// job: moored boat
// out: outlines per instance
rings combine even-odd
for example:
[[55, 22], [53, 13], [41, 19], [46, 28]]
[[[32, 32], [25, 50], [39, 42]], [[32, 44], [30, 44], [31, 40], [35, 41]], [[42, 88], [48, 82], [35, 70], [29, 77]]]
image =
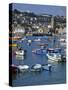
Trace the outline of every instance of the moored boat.
[[29, 70], [29, 66], [27, 65], [21, 65], [17, 66], [17, 67], [20, 72], [25, 72]]
[[42, 69], [42, 65], [40, 64], [36, 64], [31, 67], [31, 71], [41, 71]]
[[18, 50], [14, 53], [17, 55], [24, 55], [24, 53], [25, 55], [24, 50]]
[[37, 41], [37, 42], [42, 40], [39, 38], [37, 39], [33, 40], [36, 41]]
[[39, 55], [44, 55], [48, 52], [47, 51], [46, 49], [35, 49], [37, 50], [34, 50], [31, 52]]
[[52, 65], [50, 64], [42, 64], [42, 69], [44, 70], [51, 71]]
[[27, 46], [28, 44], [30, 46], [32, 42], [33, 41], [29, 39], [27, 42]]
[[66, 42], [66, 39], [62, 38], [58, 41], [62, 42]]
[[62, 61], [61, 58], [61, 54], [57, 53], [48, 53], [47, 56], [49, 61], [59, 62]]
[[22, 41], [26, 40], [26, 37], [24, 37], [21, 39]]

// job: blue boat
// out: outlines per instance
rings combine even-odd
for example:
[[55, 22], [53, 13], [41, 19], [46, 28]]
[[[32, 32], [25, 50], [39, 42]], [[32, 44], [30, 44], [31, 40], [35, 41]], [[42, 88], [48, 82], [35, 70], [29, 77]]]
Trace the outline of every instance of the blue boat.
[[61, 48], [49, 48], [46, 50], [50, 53], [61, 53], [62, 49], [61, 51]]

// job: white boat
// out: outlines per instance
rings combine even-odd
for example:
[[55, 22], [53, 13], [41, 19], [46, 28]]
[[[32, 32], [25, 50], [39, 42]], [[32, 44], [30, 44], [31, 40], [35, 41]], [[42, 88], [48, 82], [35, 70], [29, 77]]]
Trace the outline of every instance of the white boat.
[[31, 71], [41, 71], [42, 67], [42, 65], [40, 64], [36, 64], [31, 67]]
[[62, 42], [66, 42], [66, 39], [62, 38], [58, 41]]
[[27, 46], [28, 44], [30, 46], [32, 42], [33, 41], [29, 39], [27, 42]]
[[24, 55], [24, 50], [18, 50], [14, 53], [17, 55]]
[[32, 41], [33, 40], [28, 40], [28, 43], [31, 43]]
[[51, 71], [52, 65], [50, 64], [42, 64], [42, 69], [44, 70]]
[[28, 71], [29, 67], [28, 65], [20, 65], [17, 67], [19, 71], [23, 72]]
[[56, 61], [60, 62], [61, 60], [61, 54], [57, 53], [48, 53], [47, 56], [48, 56], [48, 60], [52, 61]]
[[26, 37], [25, 37], [21, 39], [22, 41], [26, 40]]
[[37, 39], [33, 40], [35, 41], [41, 41], [41, 39], [39, 38]]

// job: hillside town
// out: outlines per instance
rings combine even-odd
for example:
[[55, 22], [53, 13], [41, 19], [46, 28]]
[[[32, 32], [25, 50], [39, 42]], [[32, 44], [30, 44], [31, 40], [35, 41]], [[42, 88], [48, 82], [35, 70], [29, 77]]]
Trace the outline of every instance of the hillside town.
[[47, 14], [36, 14], [32, 12], [28, 11], [26, 12], [22, 12], [16, 9], [13, 11], [12, 12], [12, 23], [10, 20], [10, 24], [12, 24], [12, 31], [10, 28], [10, 32], [22, 35], [28, 35], [39, 34], [43, 34], [41, 35], [46, 34], [51, 34], [49, 35], [57, 34], [61, 34], [59, 33], [63, 32], [61, 33], [66, 32], [66, 17], [64, 16], [58, 16], [60, 15], [55, 16]]

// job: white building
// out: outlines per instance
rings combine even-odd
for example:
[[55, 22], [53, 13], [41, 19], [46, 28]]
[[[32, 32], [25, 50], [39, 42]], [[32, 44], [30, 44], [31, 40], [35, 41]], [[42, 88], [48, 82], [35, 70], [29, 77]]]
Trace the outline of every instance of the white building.
[[14, 33], [20, 33], [24, 34], [25, 33], [25, 29], [23, 28], [16, 28], [14, 31]]

